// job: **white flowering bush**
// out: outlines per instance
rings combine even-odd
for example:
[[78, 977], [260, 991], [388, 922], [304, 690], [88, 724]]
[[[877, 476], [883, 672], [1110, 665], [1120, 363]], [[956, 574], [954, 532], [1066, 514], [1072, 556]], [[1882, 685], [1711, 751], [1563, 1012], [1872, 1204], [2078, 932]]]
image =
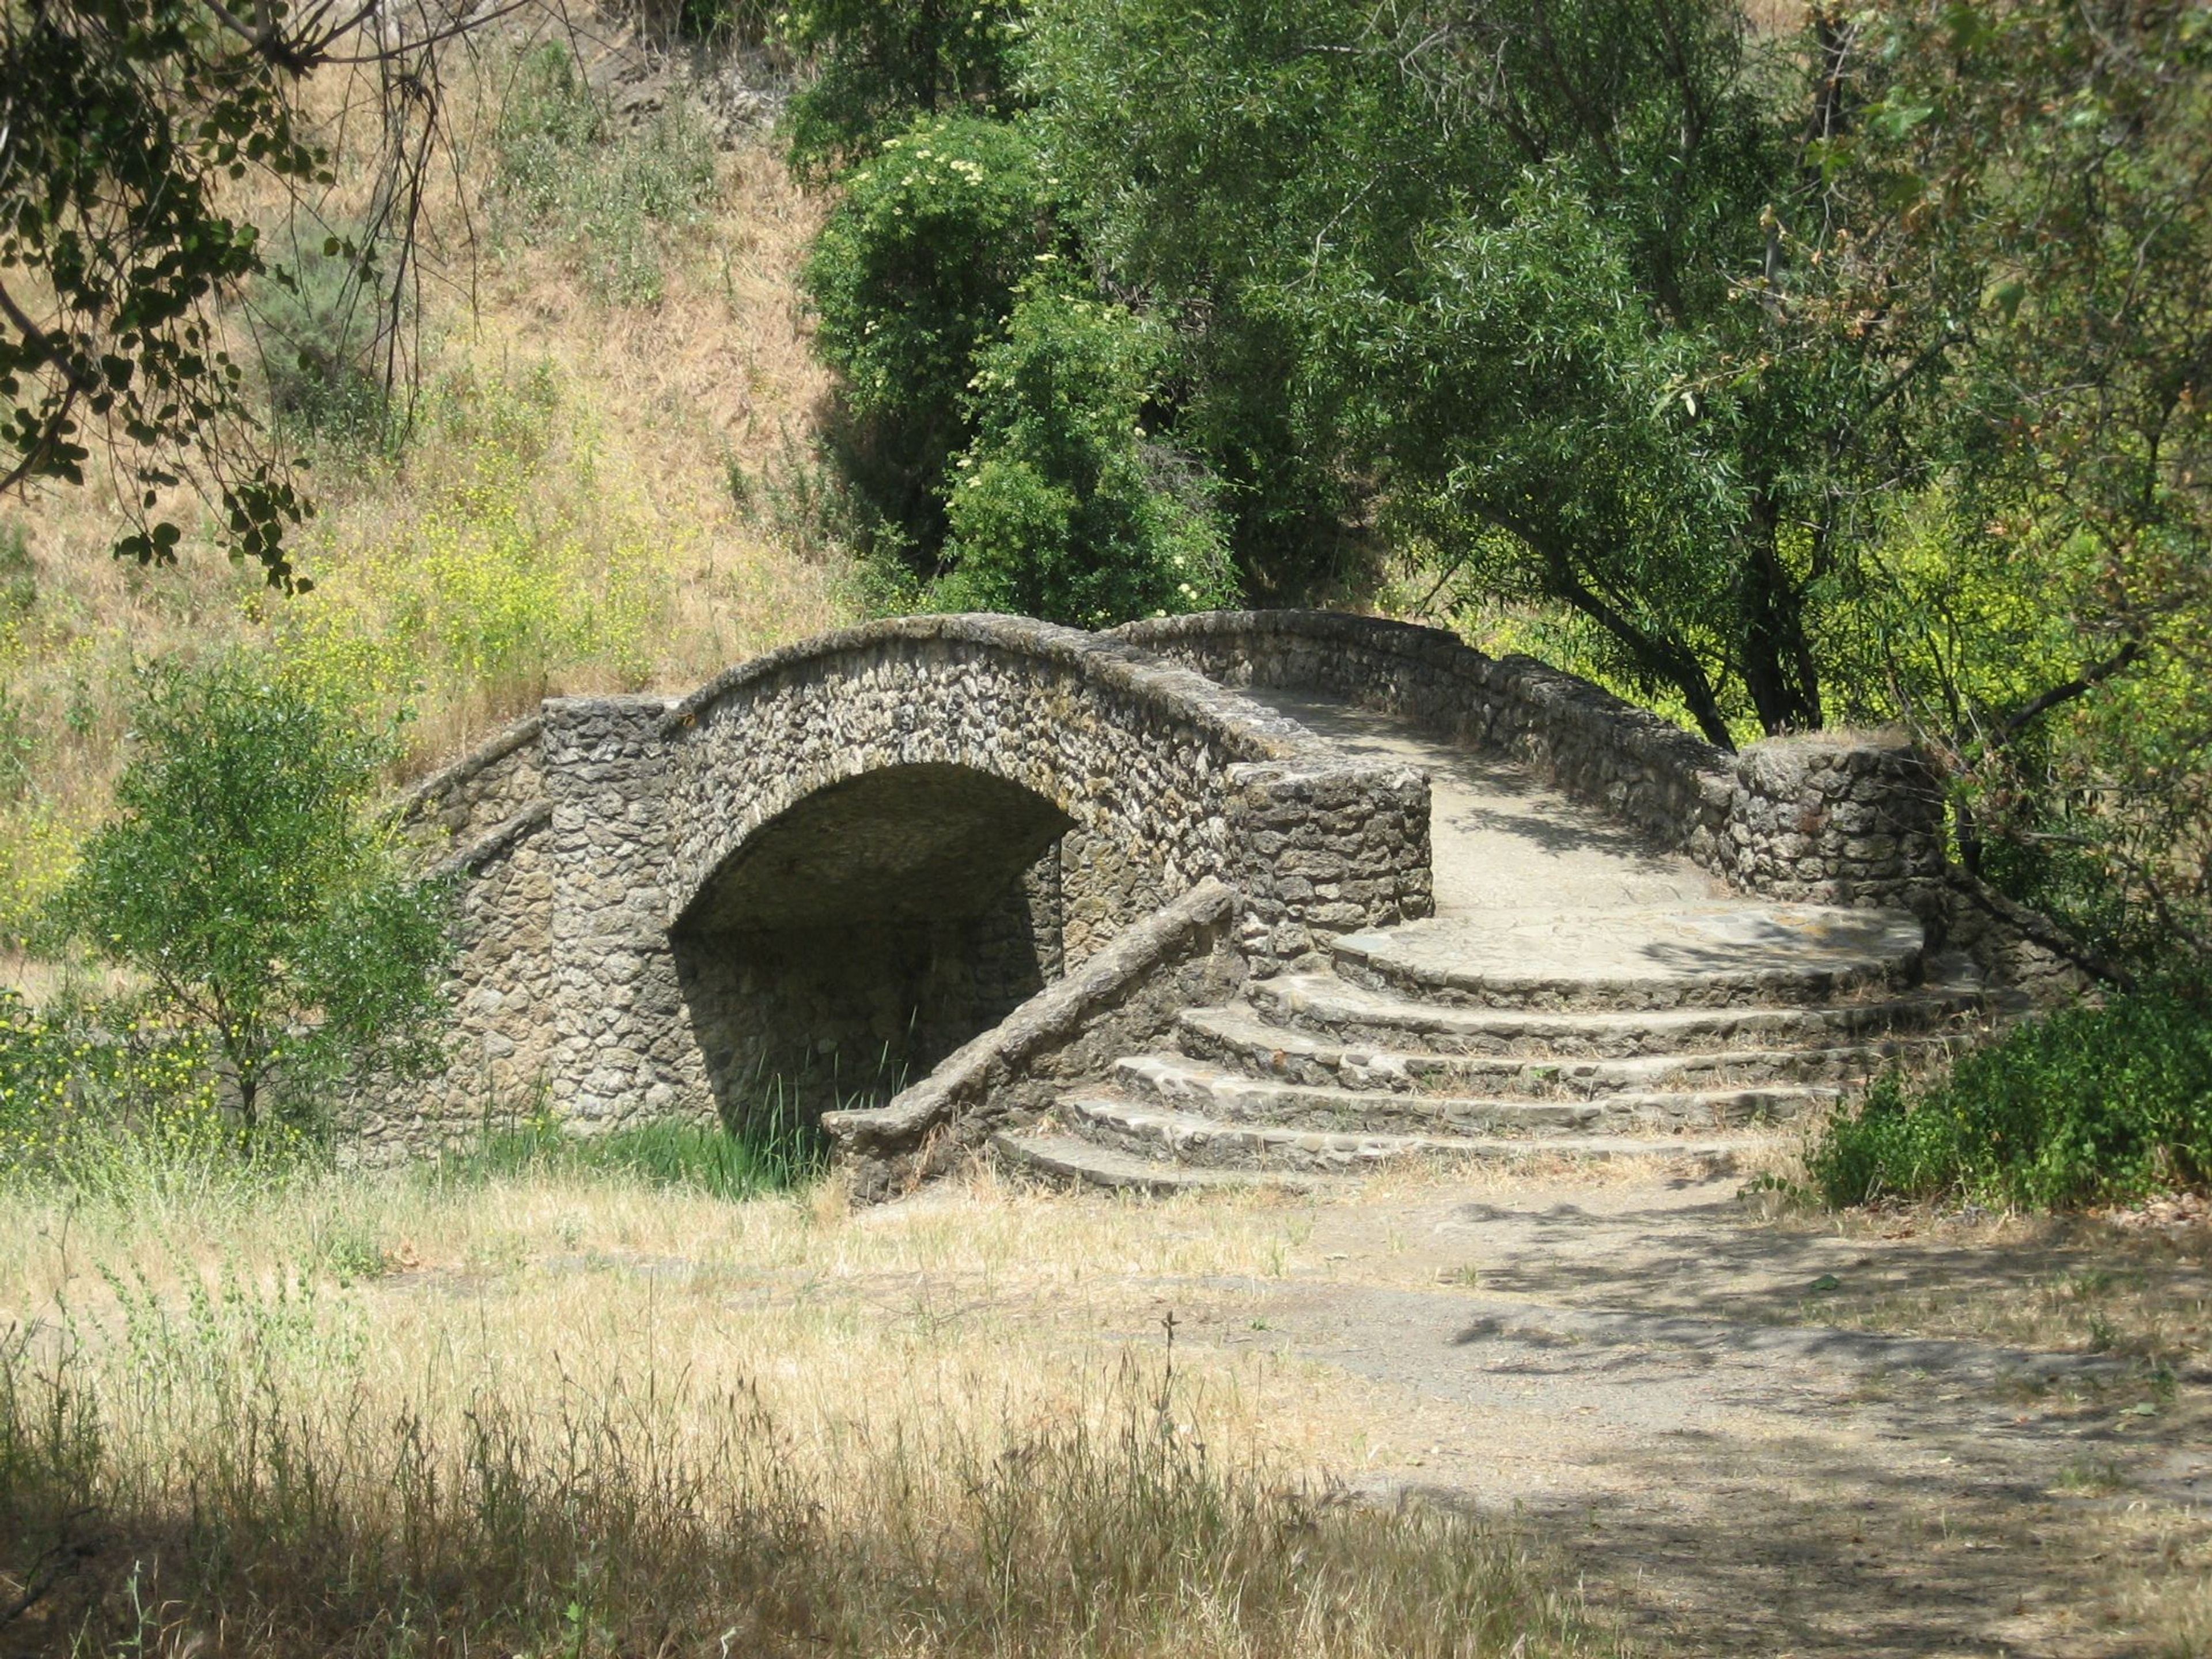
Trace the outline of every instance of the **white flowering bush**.
[[967, 396], [977, 436], [951, 465], [947, 497], [950, 574], [938, 587], [944, 608], [1010, 611], [1093, 629], [1141, 617], [1218, 608], [1234, 599], [1235, 583], [1224, 528], [1199, 471], [1150, 434], [1146, 416], [1166, 368], [1166, 345], [1156, 326], [1115, 305], [1040, 286], [1013, 309], [1002, 338], [980, 352]]

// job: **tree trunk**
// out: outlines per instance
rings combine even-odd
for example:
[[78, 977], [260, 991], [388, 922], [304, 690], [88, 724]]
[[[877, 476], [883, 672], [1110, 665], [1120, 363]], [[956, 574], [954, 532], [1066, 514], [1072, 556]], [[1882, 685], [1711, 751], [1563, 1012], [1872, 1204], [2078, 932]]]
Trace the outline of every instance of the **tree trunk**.
[[1775, 544], [1778, 516], [1771, 501], [1762, 498], [1753, 505], [1747, 557], [1738, 580], [1743, 678], [1763, 729], [1769, 736], [1817, 729], [1824, 723], [1817, 670], [1804, 626], [1802, 598], [1782, 562]]

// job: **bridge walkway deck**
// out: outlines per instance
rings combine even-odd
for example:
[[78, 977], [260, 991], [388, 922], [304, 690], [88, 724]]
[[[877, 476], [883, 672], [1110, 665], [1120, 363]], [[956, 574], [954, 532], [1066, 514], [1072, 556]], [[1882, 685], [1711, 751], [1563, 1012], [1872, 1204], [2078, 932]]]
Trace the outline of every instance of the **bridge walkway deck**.
[[1170, 1049], [1125, 1058], [1107, 1085], [1070, 1091], [1036, 1129], [999, 1138], [1001, 1155], [1054, 1177], [1150, 1189], [1233, 1180], [1311, 1182], [1405, 1159], [1651, 1158], [1711, 1164], [1737, 1159], [1897, 1058], [1948, 1053], [1990, 1012], [1972, 980], [1924, 971], [1922, 925], [1903, 912], [1786, 904], [1733, 893], [1680, 854], [1651, 848], [1600, 811], [1560, 795], [1511, 759], [1454, 744], [1396, 718], [1310, 695], [1262, 689], [1250, 695], [1356, 755], [1413, 764], [1431, 775], [1436, 915], [1336, 939], [1325, 962], [1252, 984], [1231, 1007], [1188, 1011]]

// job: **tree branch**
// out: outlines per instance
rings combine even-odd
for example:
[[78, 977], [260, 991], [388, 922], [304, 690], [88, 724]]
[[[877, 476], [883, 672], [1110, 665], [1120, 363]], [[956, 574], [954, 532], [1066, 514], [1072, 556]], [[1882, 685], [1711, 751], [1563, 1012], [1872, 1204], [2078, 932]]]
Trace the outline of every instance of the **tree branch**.
[[1998, 724], [1990, 739], [1990, 748], [2001, 750], [2045, 713], [2082, 696], [2146, 655], [2148, 647], [2140, 639], [2128, 641], [2116, 653], [2085, 669], [2074, 678], [2040, 694]]

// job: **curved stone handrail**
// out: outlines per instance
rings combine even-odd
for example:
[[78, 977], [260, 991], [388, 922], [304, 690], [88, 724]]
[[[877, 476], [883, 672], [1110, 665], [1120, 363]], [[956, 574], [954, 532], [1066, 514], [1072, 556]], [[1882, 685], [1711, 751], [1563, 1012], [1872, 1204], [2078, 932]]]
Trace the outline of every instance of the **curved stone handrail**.
[[1227, 684], [1312, 687], [1414, 720], [1455, 740], [1515, 756], [1565, 793], [1595, 805], [1662, 846], [1680, 851], [1741, 890], [1792, 901], [1940, 909], [1945, 861], [1942, 790], [1910, 745], [1893, 737], [1830, 734], [1770, 739], [1732, 755], [1587, 681], [1522, 655], [1493, 659], [1438, 629], [1348, 613], [1285, 611], [1208, 613], [1139, 622], [1113, 630], [1114, 636], [1188, 663]]
[[1345, 757], [1294, 721], [1193, 672], [1123, 642], [1022, 617], [958, 615], [891, 619], [818, 637], [736, 667], [669, 710], [659, 726], [669, 749], [667, 908], [672, 925], [690, 914], [708, 884], [763, 825], [833, 785], [891, 767], [952, 766], [1006, 780], [1058, 809], [1075, 828], [1061, 862], [1075, 956], [1204, 878], [1239, 870], [1237, 798], [1250, 786], [1342, 775]]
[[517, 720], [456, 760], [415, 782], [386, 809], [391, 822], [404, 828], [433, 823], [456, 840], [501, 822], [544, 797], [538, 745], [544, 723], [542, 711]]
[[1334, 611], [1212, 611], [1141, 621], [1113, 629], [1113, 636], [1185, 662], [1229, 684], [1310, 688], [1414, 720], [1458, 742], [1511, 753], [1565, 792], [1601, 807], [1662, 844], [1708, 863], [1717, 853], [1732, 782], [1730, 757], [1686, 731], [1583, 680], [1523, 655], [1494, 659], [1440, 629]]

